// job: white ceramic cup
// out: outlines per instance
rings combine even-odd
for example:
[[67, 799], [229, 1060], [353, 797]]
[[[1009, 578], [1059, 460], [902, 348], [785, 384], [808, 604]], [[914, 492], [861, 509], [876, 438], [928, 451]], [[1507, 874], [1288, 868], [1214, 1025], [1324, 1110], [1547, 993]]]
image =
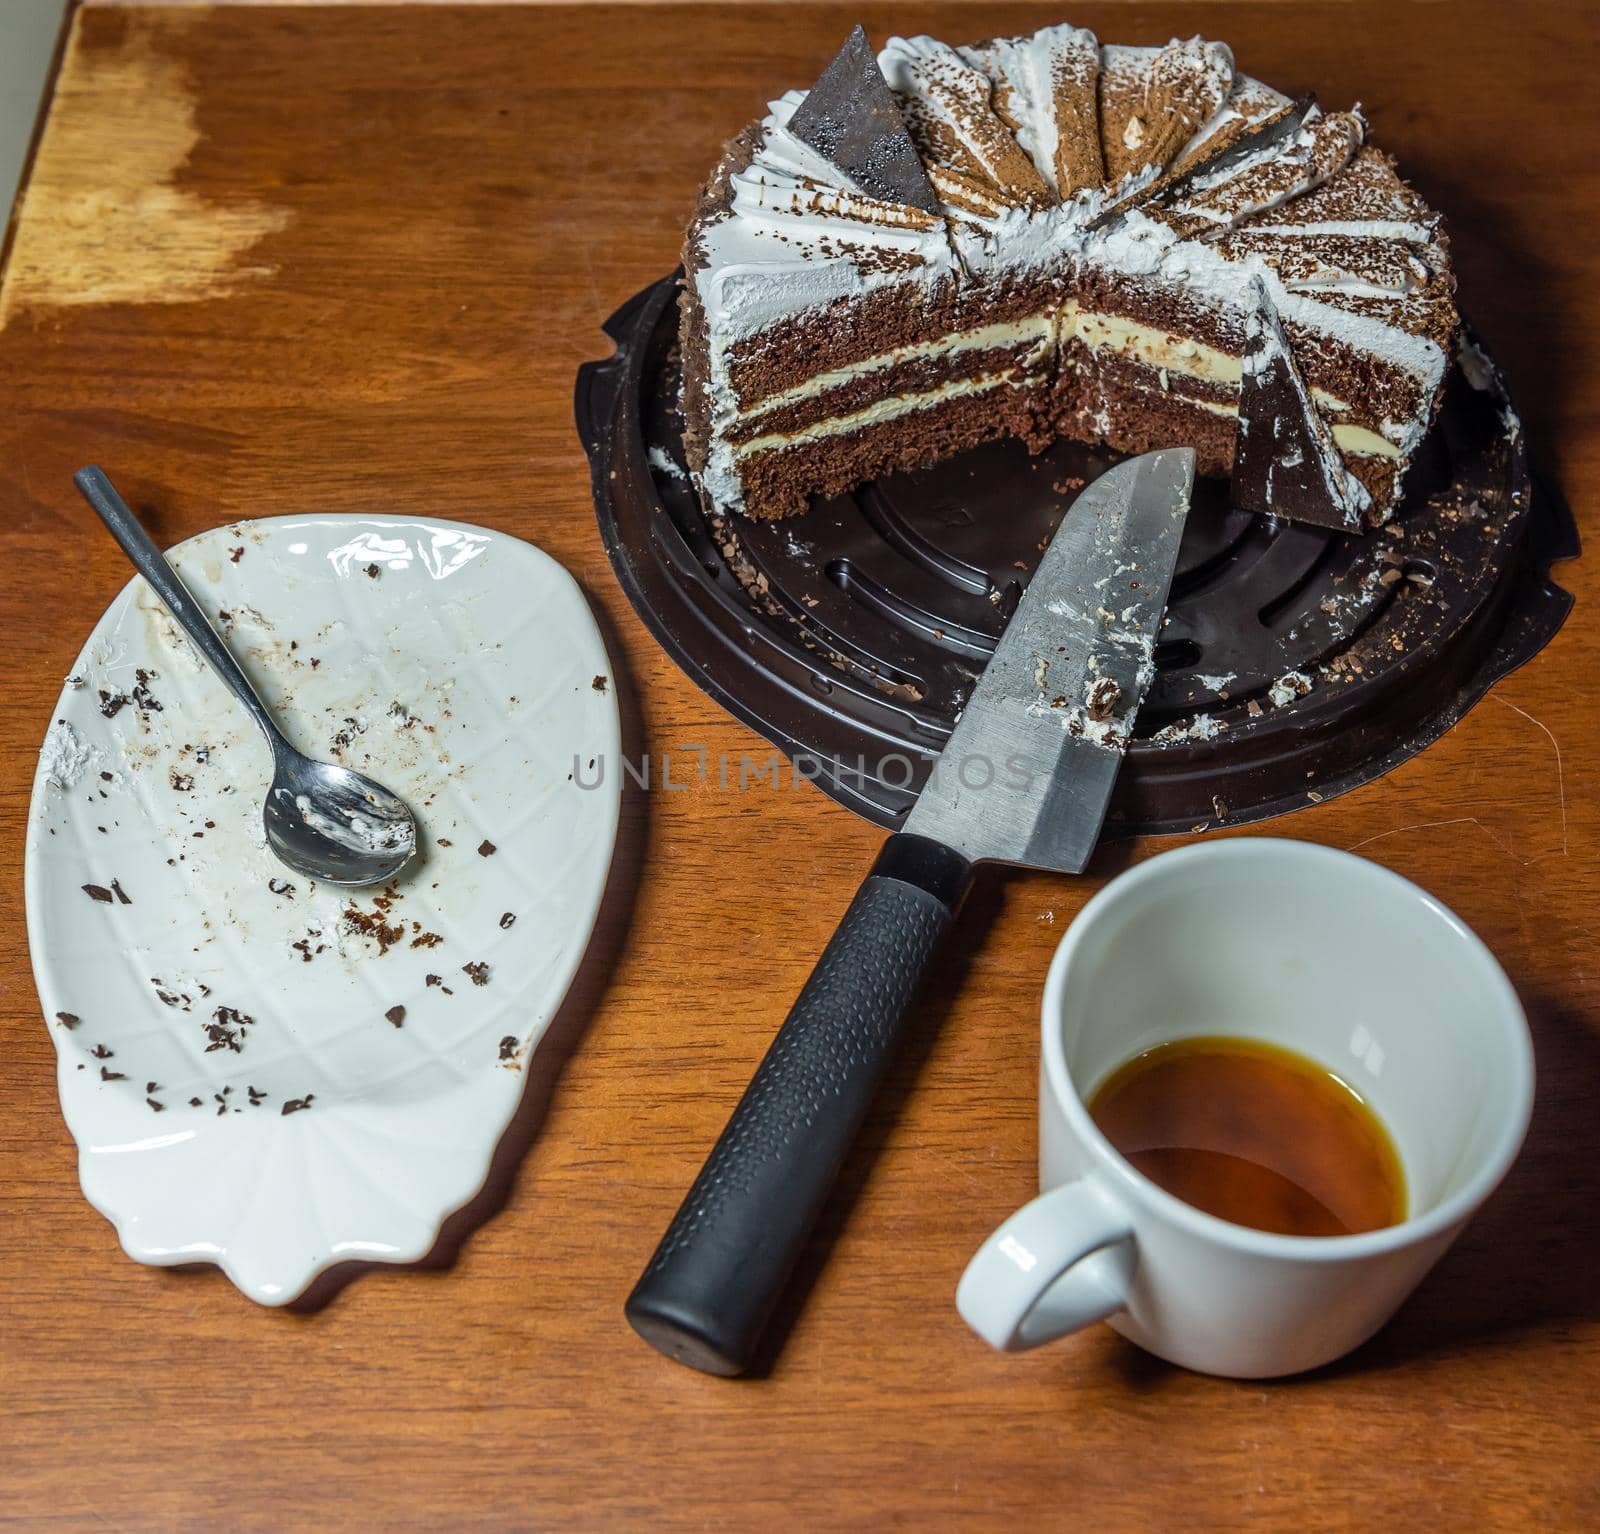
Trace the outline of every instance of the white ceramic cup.
[[[1448, 1247], [1512, 1164], [1532, 1107], [1533, 1061], [1526, 1021], [1510, 982], [1485, 946], [1457, 917], [1418, 887], [1369, 861], [1305, 842], [1251, 837], [1191, 846], [1156, 857], [1113, 881], [1087, 904], [1056, 950], [1043, 997], [1039, 1196], [1000, 1226], [972, 1259], [957, 1289], [958, 1311], [996, 1349], [1025, 1350], [1101, 1320], [1162, 1359], [1209, 1374], [1262, 1378], [1308, 1370], [1340, 1356], [1377, 1332]], [[1401, 1224], [1347, 1237], [1290, 1237], [1246, 1228], [1209, 1215], [1165, 1192], [1122, 1158], [1091, 1121], [1084, 1102], [1117, 1067], [1142, 1051], [1178, 1038], [1219, 1034], [1271, 1041], [1300, 1052], [1353, 1084], [1389, 1129], [1405, 1169], [1409, 1215]]]

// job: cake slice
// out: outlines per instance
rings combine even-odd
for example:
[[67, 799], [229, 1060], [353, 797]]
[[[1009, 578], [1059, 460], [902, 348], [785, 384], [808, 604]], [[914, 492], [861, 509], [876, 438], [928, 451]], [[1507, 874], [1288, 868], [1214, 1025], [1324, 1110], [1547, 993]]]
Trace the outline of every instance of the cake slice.
[[1369, 492], [1348, 468], [1296, 365], [1278, 314], [1264, 283], [1257, 283], [1255, 311], [1250, 318], [1238, 406], [1239, 426], [1231, 478], [1231, 499], [1239, 508], [1342, 531], [1359, 531], [1372, 500]]

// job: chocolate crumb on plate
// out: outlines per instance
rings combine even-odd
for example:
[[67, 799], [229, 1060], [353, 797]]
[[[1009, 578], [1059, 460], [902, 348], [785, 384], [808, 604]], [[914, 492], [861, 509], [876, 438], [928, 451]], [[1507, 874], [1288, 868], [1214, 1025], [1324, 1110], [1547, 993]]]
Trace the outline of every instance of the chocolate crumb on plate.
[[499, 920], [499, 925], [501, 929], [508, 929], [515, 923], [516, 919], [515, 913], [508, 911], [503, 913]]
[[591, 684], [594, 691], [604, 694], [607, 689], [607, 678], [603, 675], [596, 675]]
[[370, 578], [376, 579], [380, 573], [380, 567], [375, 563], [369, 563], [364, 569], [364, 573]]
[[126, 1079], [125, 1073], [113, 1071], [102, 1065], [100, 1069], [101, 1080], [106, 1082], [124, 1080]]
[[118, 879], [112, 879], [111, 890], [118, 902], [124, 905], [132, 905], [131, 899], [123, 889]]
[[470, 979], [475, 986], [487, 986], [489, 975], [489, 966], [484, 961], [473, 961], [462, 966], [462, 970]]
[[501, 1061], [506, 1061], [515, 1058], [518, 1042], [516, 1035], [506, 1035], [500, 1040], [498, 1056]]
[[102, 1059], [112, 1058], [115, 1052], [103, 1043], [97, 1043], [90, 1052], [95, 1058]]
[[76, 1028], [81, 1020], [78, 1015], [64, 1011], [58, 1011], [55, 1015], [57, 1022], [64, 1028], [70, 1030]]
[[159, 1112], [164, 1111], [165, 1105], [152, 1097], [148, 1096], [146, 1098], [147, 1105], [154, 1111]]
[[310, 1107], [314, 1100], [314, 1094], [308, 1092], [303, 1098], [289, 1099], [284, 1102], [280, 1111], [280, 1116], [286, 1116]]
[[402, 1005], [397, 1004], [387, 1010], [384, 1014], [387, 1020], [396, 1028], [400, 1028], [403, 1024], [406, 1014], [406, 1008]]
[[349, 933], [370, 938], [377, 944], [379, 956], [386, 953], [391, 946], [401, 941], [406, 934], [403, 925], [390, 923], [385, 918], [385, 914], [394, 897], [381, 895], [374, 898], [375, 911], [365, 912], [352, 901], [344, 909], [341, 926]]
[[491, 841], [485, 839], [479, 845], [477, 849], [479, 855], [486, 857], [493, 855], [497, 850], [496, 845]]
[[98, 903], [111, 904], [115, 901], [110, 889], [95, 884], [84, 884], [81, 889]]

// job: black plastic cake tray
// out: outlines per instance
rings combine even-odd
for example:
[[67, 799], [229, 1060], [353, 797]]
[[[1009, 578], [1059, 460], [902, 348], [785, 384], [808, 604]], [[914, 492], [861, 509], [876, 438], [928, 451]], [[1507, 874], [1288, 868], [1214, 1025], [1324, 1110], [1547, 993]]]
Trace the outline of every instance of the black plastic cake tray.
[[[1065, 441], [1034, 457], [1014, 440], [988, 444], [928, 469], [885, 476], [845, 495], [816, 499], [804, 515], [772, 523], [706, 515], [683, 470], [674, 274], [640, 293], [605, 323], [616, 354], [579, 369], [575, 406], [605, 549], [632, 604], [666, 651], [711, 696], [773, 743], [839, 802], [890, 829], [907, 813], [1054, 529], [1078, 492], [1120, 455]], [[1474, 346], [1469, 369], [1455, 368], [1438, 421], [1409, 473], [1405, 500], [1386, 528], [1360, 535], [1289, 525], [1234, 509], [1221, 482], [1198, 483], [1149, 693], [1112, 802], [1108, 837], [1257, 821], [1344, 793], [1376, 778], [1440, 737], [1499, 679], [1535, 655], [1561, 627], [1573, 598], [1548, 578], [1551, 563], [1578, 553], [1577, 531], [1559, 495], [1531, 478], [1521, 427], [1494, 365]]]

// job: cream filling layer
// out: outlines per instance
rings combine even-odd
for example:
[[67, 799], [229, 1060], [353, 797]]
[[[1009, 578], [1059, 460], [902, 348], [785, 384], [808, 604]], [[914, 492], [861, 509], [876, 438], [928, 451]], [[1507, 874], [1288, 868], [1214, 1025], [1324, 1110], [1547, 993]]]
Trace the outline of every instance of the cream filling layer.
[[1022, 361], [1027, 364], [1041, 359], [1055, 344], [1056, 324], [1055, 315], [1047, 313], [1016, 321], [994, 323], [950, 336], [909, 344], [816, 375], [802, 383], [752, 403], [740, 416], [745, 419], [816, 397], [834, 387], [905, 362], [941, 357], [1017, 344], [1035, 338], [1037, 345]]
[[[1237, 388], [1242, 378], [1242, 359], [1194, 339], [1181, 337], [1117, 316], [1082, 310], [1071, 300], [1062, 310], [1062, 341], [1076, 337], [1092, 350], [1109, 349], [1158, 370]], [[1400, 449], [1380, 433], [1356, 424], [1329, 422], [1334, 439], [1340, 450], [1358, 455], [1399, 459]], [[1313, 386], [1312, 398], [1332, 415], [1349, 415], [1353, 407], [1328, 392]], [[1237, 404], [1195, 399], [1188, 402], [1220, 414], [1237, 415]]]
[[1061, 343], [1078, 338], [1091, 350], [1108, 349], [1160, 370], [1180, 373], [1197, 379], [1236, 386], [1242, 378], [1242, 359], [1196, 340], [1177, 336], [1123, 317], [1081, 309], [1075, 301], [1068, 301], [1061, 311]]
[[[733, 446], [734, 459], [756, 452], [842, 434], [954, 398], [991, 389], [1011, 380], [1020, 368], [1039, 362], [1053, 347], [1078, 338], [1092, 351], [1109, 350], [1162, 372], [1236, 388], [1242, 379], [1242, 359], [1198, 340], [1180, 336], [1120, 316], [1085, 310], [1070, 300], [1058, 312], [987, 325], [949, 337], [909, 344], [821, 374], [760, 401], [740, 416], [743, 420], [816, 397], [832, 388], [904, 362], [990, 349], [1036, 339], [1036, 344], [1020, 361], [1000, 374], [951, 381], [923, 393], [891, 397], [847, 414], [791, 430], [767, 433]], [[1348, 422], [1329, 422], [1333, 437], [1341, 451], [1360, 456], [1400, 458], [1400, 448], [1375, 430]], [[1324, 390], [1313, 387], [1311, 396], [1332, 415], [1348, 415], [1353, 407]], [[1192, 398], [1186, 402], [1220, 415], [1237, 415], [1237, 404]]]
[[[1330, 423], [1330, 429], [1335, 443], [1343, 453], [1358, 456], [1370, 456], [1397, 459], [1401, 456], [1399, 448], [1379, 434], [1365, 427], [1347, 423]], [[1198, 399], [1185, 399], [1183, 402], [1223, 416], [1237, 416], [1238, 410], [1237, 404]]]
[[897, 418], [951, 399], [987, 392], [1012, 381], [1020, 369], [1011, 367], [998, 374], [949, 381], [923, 393], [890, 397], [845, 415], [833, 417], [790, 431], [769, 433], [735, 445], [732, 454], [736, 460], [764, 450], [793, 447], [807, 442], [842, 434]]

